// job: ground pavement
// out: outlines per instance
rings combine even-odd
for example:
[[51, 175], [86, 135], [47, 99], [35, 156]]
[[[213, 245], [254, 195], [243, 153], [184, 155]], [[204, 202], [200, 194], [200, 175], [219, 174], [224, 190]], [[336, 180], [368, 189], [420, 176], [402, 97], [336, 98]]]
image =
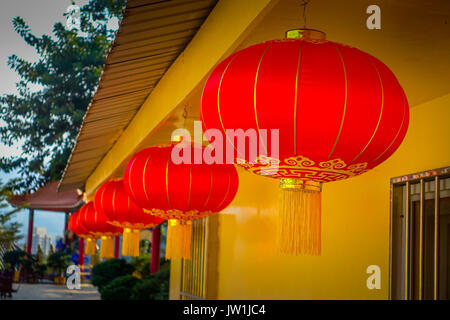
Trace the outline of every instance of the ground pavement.
[[44, 283], [36, 284], [13, 284], [13, 288], [19, 290], [13, 294], [12, 300], [99, 300], [100, 296], [96, 288], [89, 284], [82, 284], [80, 290], [69, 290], [66, 285], [42, 284]]

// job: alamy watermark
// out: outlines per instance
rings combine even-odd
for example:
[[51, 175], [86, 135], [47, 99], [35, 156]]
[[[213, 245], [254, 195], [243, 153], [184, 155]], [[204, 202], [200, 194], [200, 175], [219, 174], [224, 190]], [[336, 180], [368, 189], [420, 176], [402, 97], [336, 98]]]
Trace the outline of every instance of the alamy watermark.
[[[194, 135], [193, 140], [190, 133], [187, 129], [181, 128], [174, 130], [171, 137], [171, 141], [182, 141], [172, 149], [171, 159], [176, 164], [190, 164], [193, 158], [194, 164], [232, 164], [236, 163], [235, 159], [243, 159], [247, 159], [249, 163], [254, 163], [262, 158], [266, 159], [267, 163], [261, 170], [261, 175], [272, 174], [278, 170], [279, 164], [279, 129], [261, 129], [257, 130], [252, 128], [246, 130], [240, 129], [226, 129], [224, 136], [223, 131], [216, 129], [208, 129], [203, 133], [201, 121], [194, 121]], [[210, 145], [204, 149], [196, 148], [193, 149], [194, 155], [191, 154], [191, 148], [184, 148], [192, 142], [197, 145], [202, 145], [203, 141], [209, 141]]]
[[366, 13], [371, 15], [366, 19], [366, 25], [369, 30], [380, 29], [381, 29], [381, 10], [379, 6], [377, 5], [371, 5], [367, 7], [366, 12]]
[[366, 272], [366, 273], [371, 275], [366, 279], [366, 285], [369, 290], [380, 289], [381, 289], [381, 270], [379, 266], [377, 265], [371, 265], [367, 267]]
[[67, 273], [67, 278], [66, 285], [69, 290], [80, 290], [81, 288], [81, 275], [80, 268], [76, 265], [71, 265], [67, 268], [66, 275]]

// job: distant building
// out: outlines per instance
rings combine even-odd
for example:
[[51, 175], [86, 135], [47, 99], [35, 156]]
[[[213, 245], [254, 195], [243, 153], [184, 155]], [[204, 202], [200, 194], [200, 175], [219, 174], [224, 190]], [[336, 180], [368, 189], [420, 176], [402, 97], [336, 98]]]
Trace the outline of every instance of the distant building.
[[35, 227], [33, 231], [33, 241], [32, 254], [36, 254], [38, 249], [38, 245], [40, 245], [44, 254], [48, 254], [49, 251], [53, 240], [52, 236], [46, 233], [47, 232], [46, 228], [42, 227]]

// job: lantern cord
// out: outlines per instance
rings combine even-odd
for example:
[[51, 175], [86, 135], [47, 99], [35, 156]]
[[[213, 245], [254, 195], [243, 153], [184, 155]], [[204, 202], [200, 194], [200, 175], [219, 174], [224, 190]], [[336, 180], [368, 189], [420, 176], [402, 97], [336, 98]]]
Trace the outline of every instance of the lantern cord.
[[100, 252], [100, 258], [114, 258], [114, 241], [113, 237], [109, 236], [103, 236], [101, 237]]
[[188, 115], [187, 108], [185, 104], [182, 116], [183, 118], [183, 128], [187, 129], [186, 128], [186, 123]]
[[281, 253], [296, 255], [310, 255], [319, 256], [321, 253], [321, 192], [314, 190], [290, 188], [281, 188], [278, 230], [278, 248]]

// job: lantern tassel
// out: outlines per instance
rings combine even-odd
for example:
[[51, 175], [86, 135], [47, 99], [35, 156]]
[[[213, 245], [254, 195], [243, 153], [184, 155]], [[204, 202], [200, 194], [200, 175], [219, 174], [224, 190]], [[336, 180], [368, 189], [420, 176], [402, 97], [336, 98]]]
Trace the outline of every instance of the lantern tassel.
[[85, 247], [85, 254], [90, 255], [95, 255], [97, 251], [96, 248], [96, 239], [94, 238], [87, 238], [86, 244]]
[[123, 234], [122, 251], [122, 255], [125, 256], [139, 256], [140, 240], [140, 230], [136, 229], [133, 229], [125, 228]]
[[168, 222], [168, 226], [166, 248], [166, 253], [165, 255], [166, 259], [191, 259], [191, 244], [192, 226], [191, 221], [179, 221], [171, 218]]
[[281, 253], [296, 255], [310, 255], [319, 256], [321, 253], [321, 188], [320, 183], [295, 179], [282, 179], [280, 184], [281, 190], [279, 215], [278, 246]]
[[113, 237], [109, 236], [103, 236], [101, 237], [100, 254], [100, 258], [113, 258], [114, 256], [114, 241]]

